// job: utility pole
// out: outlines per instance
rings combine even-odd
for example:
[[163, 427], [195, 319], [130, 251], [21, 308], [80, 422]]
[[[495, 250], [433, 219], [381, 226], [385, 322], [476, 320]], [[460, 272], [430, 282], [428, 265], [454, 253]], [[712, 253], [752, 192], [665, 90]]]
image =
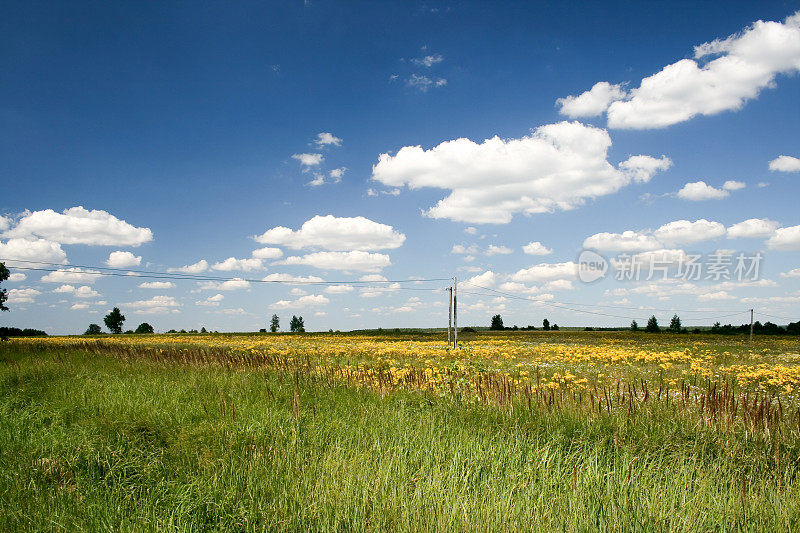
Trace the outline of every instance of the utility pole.
[[457, 341], [457, 281], [455, 275], [453, 281], [453, 314], [454, 336], [453, 346], [456, 350], [458, 346]]
[[754, 311], [752, 308], [750, 311], [751, 316], [750, 325], [750, 342], [752, 345], [753, 339], [753, 327]]
[[453, 302], [453, 288], [449, 287], [445, 289], [448, 291], [449, 299], [448, 327], [448, 350], [451, 345], [451, 332], [452, 324]]

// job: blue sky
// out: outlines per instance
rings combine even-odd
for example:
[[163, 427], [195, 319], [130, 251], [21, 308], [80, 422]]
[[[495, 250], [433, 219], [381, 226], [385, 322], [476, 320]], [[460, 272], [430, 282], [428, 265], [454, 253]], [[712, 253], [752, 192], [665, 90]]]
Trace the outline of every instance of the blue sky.
[[[752, 307], [760, 319], [783, 323], [800, 318], [800, 217], [794, 204], [800, 188], [800, 14], [800, 2], [728, 3], [560, 3], [326, 2], [312, 1], [265, 4], [144, 3], [112, 6], [93, 3], [6, 3], [0, 6], [0, 258], [61, 264], [12, 263], [10, 312], [0, 315], [0, 324], [41, 328], [54, 333], [80, 333], [116, 304], [128, 318], [128, 328], [146, 320], [160, 330], [189, 328], [236, 331], [266, 327], [270, 315], [301, 314], [313, 330], [445, 325], [447, 307], [443, 281], [393, 284], [381, 281], [459, 277], [460, 283], [460, 323], [485, 325], [497, 311], [511, 324], [616, 325], [679, 313], [686, 323], [745, 322]], [[190, 280], [161, 280], [173, 286], [140, 287], [152, 278], [27, 270], [20, 267], [67, 269], [74, 265], [120, 268], [120, 272], [165, 272], [201, 262], [196, 274], [222, 278], [344, 281], [347, 286], [329, 290], [325, 284], [206, 283]], [[725, 257], [763, 255], [757, 280], [679, 279], [678, 272], [689, 255], [706, 264], [715, 250]], [[672, 262], [669, 276], [627, 281], [614, 279], [619, 253]], [[611, 262], [606, 277], [584, 284], [575, 273], [580, 252], [590, 247]]]

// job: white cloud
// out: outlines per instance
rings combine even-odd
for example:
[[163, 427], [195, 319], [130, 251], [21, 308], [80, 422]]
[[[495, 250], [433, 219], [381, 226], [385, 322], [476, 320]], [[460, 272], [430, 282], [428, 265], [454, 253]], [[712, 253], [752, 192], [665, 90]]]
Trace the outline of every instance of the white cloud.
[[317, 146], [337, 146], [335, 147], [341, 146], [343, 140], [328, 132], [322, 132], [316, 135], [318, 136], [314, 142]]
[[615, 169], [606, 159], [612, 141], [607, 131], [575, 122], [562, 122], [537, 128], [531, 135], [517, 139], [490, 138], [479, 144], [464, 138], [444, 142], [427, 151], [418, 146], [404, 146], [393, 156], [384, 152], [372, 171], [372, 179], [393, 187], [407, 185], [412, 189], [428, 187], [450, 190], [450, 194], [424, 213], [428, 217], [475, 223], [508, 223], [515, 213], [542, 213], [579, 207], [589, 199], [613, 193], [633, 182], [648, 182], [656, 172], [672, 164], [667, 158], [657, 159], [647, 156], [634, 156]]
[[87, 309], [91, 306], [89, 304], [84, 302], [79, 302], [81, 303], [76, 303], [71, 306], [70, 309], [73, 310], [80, 310]]
[[310, 167], [315, 166], [319, 166], [324, 160], [323, 154], [313, 153], [302, 153], [298, 154], [295, 154], [290, 157], [300, 162], [304, 172], [309, 170]]
[[697, 301], [716, 301], [736, 299], [736, 297], [731, 295], [725, 291], [714, 291], [697, 295]]
[[343, 294], [351, 292], [354, 290], [354, 287], [350, 285], [333, 285], [324, 289], [324, 292], [328, 294]]
[[142, 256], [136, 256], [132, 253], [127, 251], [116, 251], [111, 253], [105, 263], [108, 266], [114, 268], [124, 268], [141, 265]]
[[196, 305], [201, 306], [209, 306], [214, 307], [219, 306], [221, 301], [224, 299], [224, 295], [218, 293], [217, 295], [211, 296], [204, 300], [198, 301], [197, 300]]
[[[626, 99], [611, 103], [608, 109], [608, 125], [613, 128], [642, 129], [663, 127], [686, 121], [698, 115], [713, 115], [724, 111], [740, 109], [747, 100], [756, 98], [761, 90], [773, 86], [776, 75], [800, 71], [800, 14], [796, 13], [786, 19], [784, 23], [758, 21], [738, 34], [695, 47], [695, 59], [683, 59], [665, 67], [659, 72], [642, 80], [639, 87], [631, 90]], [[716, 55], [720, 56], [701, 65], [698, 61]]]
[[775, 231], [774, 235], [767, 240], [767, 245], [769, 249], [788, 251], [800, 250], [800, 225], [790, 227], [780, 228]]
[[275, 259], [279, 258], [283, 256], [283, 252], [279, 248], [267, 247], [262, 247], [264, 248], [257, 249], [252, 252], [252, 257], [259, 259]]
[[560, 98], [555, 102], [560, 108], [559, 112], [571, 118], [586, 117], [592, 117], [597, 116], [605, 112], [611, 103], [624, 98], [626, 93], [622, 85], [613, 85], [607, 82], [602, 81], [597, 83], [588, 91], [576, 96], [568, 96], [564, 98]]
[[470, 235], [476, 235], [478, 232], [477, 228], [476, 228], [472, 226], [469, 226], [464, 229], [464, 232]]
[[406, 239], [405, 235], [394, 230], [392, 226], [375, 222], [362, 216], [354, 217], [336, 217], [331, 215], [323, 216], [318, 215], [303, 223], [299, 230], [294, 231], [289, 228], [279, 226], [268, 230], [260, 236], [256, 236], [255, 240], [260, 243], [281, 245], [295, 250], [303, 248], [319, 248], [335, 251], [370, 251], [384, 249], [392, 249], [400, 247]]
[[489, 245], [488, 249], [484, 252], [486, 256], [501, 255], [508, 255], [513, 253], [513, 249], [508, 247], [504, 246]]
[[8, 281], [11, 282], [20, 282], [26, 280], [27, 278], [26, 274], [22, 273], [11, 273], [9, 276]]
[[315, 178], [305, 184], [312, 187], [320, 186], [325, 184], [325, 175], [319, 172], [315, 172], [312, 174]]
[[128, 303], [123, 305], [134, 309], [136, 314], [162, 314], [179, 312], [178, 308], [182, 306], [174, 297], [170, 296], [158, 295], [146, 300], [141, 300]]
[[494, 285], [496, 281], [497, 276], [494, 272], [490, 271], [486, 271], [483, 273], [475, 276], [463, 282], [468, 285], [472, 285], [482, 287], [490, 287]]
[[334, 183], [339, 183], [347, 170], [347, 167], [339, 167], [329, 171], [329, 177], [332, 178]]
[[323, 295], [306, 295], [292, 301], [286, 300], [281, 300], [274, 303], [269, 306], [272, 309], [281, 309], [304, 308], [320, 306], [328, 304], [331, 301]]
[[542, 290], [547, 291], [553, 291], [574, 290], [574, 285], [573, 287], [572, 281], [564, 279], [561, 279], [548, 282], [542, 287]]
[[11, 220], [7, 217], [0, 215], [0, 231], [4, 231], [8, 229], [9, 228], [11, 224]]
[[668, 223], [658, 228], [654, 233], [654, 237], [659, 241], [669, 246], [680, 244], [690, 244], [716, 238], [725, 235], [726, 231], [724, 226], [720, 223], [704, 219], [700, 219], [694, 222], [686, 220], [679, 220]]
[[285, 273], [273, 273], [262, 278], [262, 281], [273, 282], [277, 282], [296, 283], [300, 284], [307, 283], [318, 283], [325, 281], [321, 278], [316, 276], [309, 276], [305, 277], [301, 276], [296, 276]]
[[780, 273], [781, 277], [788, 278], [800, 277], [800, 268], [796, 268], [784, 273]]
[[746, 188], [746, 183], [742, 181], [730, 180], [723, 183], [722, 188], [727, 191], [735, 191], [740, 190]]
[[447, 80], [443, 78], [431, 79], [424, 75], [412, 74], [406, 81], [406, 85], [411, 88], [418, 90], [421, 92], [427, 92], [432, 87], [442, 87], [447, 85]]
[[96, 291], [90, 287], [85, 285], [79, 287], [74, 290], [73, 295], [78, 298], [91, 298], [100, 296], [100, 294]]
[[442, 62], [444, 58], [441, 54], [430, 54], [432, 55], [427, 55], [420, 58], [412, 58], [411, 61], [415, 65], [424, 67], [429, 68], [436, 64]]
[[222, 291], [249, 289], [250, 285], [249, 281], [239, 278], [232, 279], [221, 282], [208, 281], [204, 282], [199, 282], [198, 285], [202, 290], [224, 290]]
[[502, 283], [498, 288], [503, 291], [516, 293], [523, 294], [531, 294], [539, 292], [541, 290], [536, 286], [528, 286], [522, 283], [509, 281]]
[[307, 294], [307, 292], [299, 287], [297, 287], [290, 289], [289, 293], [293, 296], [302, 296]]
[[213, 270], [224, 271], [247, 271], [258, 270], [263, 268], [262, 260], [258, 258], [249, 258], [239, 259], [232, 257], [230, 257], [221, 262], [215, 263], [212, 267]]
[[365, 282], [384, 282], [389, 280], [385, 276], [378, 274], [368, 274], [358, 278], [358, 281]]
[[650, 235], [634, 231], [629, 230], [622, 233], [610, 233], [604, 232], [595, 234], [585, 239], [583, 248], [605, 251], [614, 251], [625, 252], [655, 250], [664, 247], [659, 241]]
[[767, 238], [773, 235], [780, 224], [774, 220], [753, 218], [741, 222], [730, 226], [727, 230], [727, 236], [729, 239], [740, 238]]
[[5, 232], [3, 236], [11, 238], [29, 238], [34, 236], [62, 244], [114, 245], [119, 246], [138, 246], [154, 239], [150, 228], [138, 228], [102, 210], [87, 210], [79, 206], [58, 213], [50, 209], [25, 213], [15, 227]]
[[301, 265], [310, 266], [324, 270], [338, 270], [353, 271], [376, 272], [391, 265], [389, 255], [355, 250], [346, 252], [316, 252], [300, 256], [291, 256], [274, 264], [293, 265]]
[[138, 285], [139, 288], [148, 289], [168, 289], [173, 288], [176, 286], [174, 283], [166, 281], [152, 281], [148, 282], [144, 282]]
[[769, 170], [783, 172], [800, 172], [800, 159], [790, 156], [782, 155], [777, 158], [769, 162]]
[[703, 181], [687, 183], [683, 188], [678, 191], [677, 196], [682, 199], [690, 201], [701, 201], [713, 199], [721, 199], [729, 196], [728, 190], [714, 188]]
[[33, 303], [35, 297], [41, 294], [41, 292], [35, 289], [29, 288], [23, 288], [21, 289], [9, 289], [7, 302], [10, 304], [29, 303]]
[[529, 283], [544, 282], [559, 279], [575, 279], [577, 276], [577, 265], [572, 261], [560, 263], [543, 263], [520, 270], [510, 276], [511, 281], [523, 283]]
[[549, 249], [540, 242], [535, 241], [523, 246], [523, 252], [528, 255], [548, 255], [552, 253], [552, 249]]
[[65, 284], [57, 288], [52, 291], [52, 292], [57, 293], [66, 293], [71, 294], [75, 291], [75, 287], [73, 285]]
[[238, 308], [234, 308], [222, 309], [216, 312], [223, 314], [240, 316], [247, 315], [250, 314], [242, 308]]
[[61, 269], [47, 274], [41, 278], [41, 282], [58, 283], [94, 283], [101, 274], [99, 271], [87, 269], [83, 269], [74, 267], [63, 269]]
[[5, 242], [0, 242], [0, 258], [5, 259], [7, 267], [14, 264], [13, 260], [52, 263], [66, 263], [66, 254], [61, 248], [61, 244], [44, 239], [32, 238], [12, 238]]
[[209, 266], [206, 260], [202, 259], [196, 263], [175, 268], [168, 268], [166, 272], [176, 272], [192, 274], [196, 274], [204, 272], [208, 269]]
[[474, 244], [469, 245], [461, 244], [457, 244], [452, 247], [450, 254], [458, 254], [462, 255], [471, 254], [478, 254], [479, 250], [478, 246]]

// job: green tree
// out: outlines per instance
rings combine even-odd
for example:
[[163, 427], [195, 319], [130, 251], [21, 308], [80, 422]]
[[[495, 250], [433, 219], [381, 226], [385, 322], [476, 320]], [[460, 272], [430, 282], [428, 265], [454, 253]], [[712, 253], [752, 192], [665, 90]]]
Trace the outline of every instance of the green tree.
[[670, 322], [669, 329], [672, 332], [676, 333], [680, 333], [680, 332], [682, 328], [681, 321], [677, 314], [675, 314], [672, 318]]
[[293, 315], [290, 324], [290, 332], [305, 332], [304, 325], [304, 321], [302, 316], [298, 317]]
[[150, 334], [154, 333], [154, 329], [153, 326], [148, 323], [144, 322], [146, 323], [142, 323], [136, 328], [135, 333], [140, 334]]
[[558, 331], [559, 329], [558, 325], [554, 323], [551, 327], [550, 329], [553, 331]]
[[274, 333], [278, 331], [280, 327], [280, 322], [279, 318], [277, 314], [273, 314], [271, 318], [270, 325], [270, 331]]
[[639, 328], [638, 324], [636, 320], [631, 321], [630, 330], [635, 332], [639, 330]]
[[655, 316], [653, 314], [648, 320], [645, 331], [652, 333], [656, 333], [660, 332], [660, 328], [658, 324], [658, 322]]
[[546, 317], [543, 321], [543, 330], [548, 331], [551, 329], [549, 320]]
[[104, 322], [106, 326], [112, 333], [117, 334], [122, 333], [123, 329], [123, 324], [125, 320], [125, 316], [121, 314], [120, 310], [115, 306], [112, 311], [104, 317]]
[[[6, 289], [2, 288], [4, 289], [0, 289], [0, 311], [9, 311], [9, 308], [5, 304], [8, 298]], [[0, 263], [0, 283], [7, 280], [9, 278], [10, 274], [4, 263]]]
[[503, 330], [504, 328], [504, 324], [501, 315], [497, 314], [498, 315], [494, 315], [491, 319], [490, 330]]
[[98, 335], [102, 333], [101, 327], [99, 325], [92, 323], [94, 324], [90, 324], [84, 334], [85, 335]]

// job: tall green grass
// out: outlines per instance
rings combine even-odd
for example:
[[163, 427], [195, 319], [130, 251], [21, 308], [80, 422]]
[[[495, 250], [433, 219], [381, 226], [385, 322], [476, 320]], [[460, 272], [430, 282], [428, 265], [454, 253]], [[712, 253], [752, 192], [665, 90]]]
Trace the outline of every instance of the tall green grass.
[[700, 423], [658, 405], [629, 416], [624, 410], [596, 413], [547, 407], [504, 409], [466, 404], [416, 393], [393, 392], [385, 395], [271, 371], [129, 361], [77, 352], [34, 356], [7, 349], [0, 351], [0, 530], [243, 531], [282, 530], [425, 530], [510, 531], [514, 530], [789, 531], [800, 529], [799, 443], [763, 434], [753, 436]]

